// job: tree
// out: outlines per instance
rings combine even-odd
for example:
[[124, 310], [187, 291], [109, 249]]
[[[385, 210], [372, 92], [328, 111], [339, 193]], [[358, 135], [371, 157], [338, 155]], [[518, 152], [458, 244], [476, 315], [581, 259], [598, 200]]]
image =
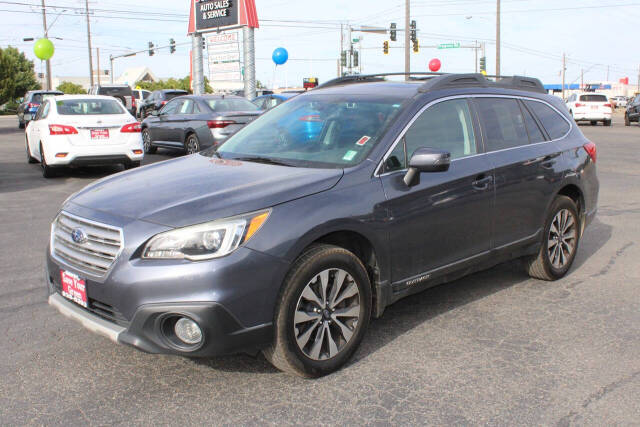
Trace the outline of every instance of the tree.
[[82, 86], [71, 82], [65, 81], [64, 81], [60, 83], [60, 84], [57, 88], [57, 90], [62, 92], [65, 94], [85, 94], [87, 93]]
[[8, 47], [4, 49], [0, 49], [0, 105], [13, 101], [23, 96], [27, 91], [31, 90], [40, 89], [40, 85], [36, 79], [33, 62], [27, 59], [24, 53], [19, 52], [17, 48]]
[[[155, 90], [168, 89], [179, 89], [187, 91], [192, 93], [190, 86], [190, 76], [187, 76], [181, 79], [171, 78], [165, 80], [161, 80], [156, 82], [140, 81], [135, 83], [134, 87], [139, 87], [142, 89], [153, 91]], [[213, 90], [209, 83], [208, 79], [205, 76], [205, 93], [212, 93]]]

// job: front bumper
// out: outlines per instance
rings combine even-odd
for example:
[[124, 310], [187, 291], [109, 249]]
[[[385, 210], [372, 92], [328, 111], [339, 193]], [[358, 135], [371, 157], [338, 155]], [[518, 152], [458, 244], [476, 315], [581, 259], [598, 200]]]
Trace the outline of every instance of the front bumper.
[[[46, 277], [50, 304], [67, 316], [78, 321], [88, 329], [106, 336], [118, 343], [130, 345], [146, 352], [206, 357], [243, 352], [252, 353], [272, 342], [272, 321], [280, 285], [290, 265], [285, 261], [242, 246], [225, 257], [198, 262], [163, 260], [143, 260], [139, 258], [139, 248], [152, 236], [168, 228], [143, 221], [112, 217], [97, 211], [92, 212], [75, 205], [73, 214], [123, 228], [125, 247], [104, 277], [94, 277], [73, 267], [47, 250]], [[163, 319], [170, 315], [181, 315], [195, 320], [202, 329], [204, 339], [201, 347], [188, 349], [176, 347], [162, 332]], [[60, 270], [69, 271], [85, 279], [89, 307], [85, 308], [61, 297]]]

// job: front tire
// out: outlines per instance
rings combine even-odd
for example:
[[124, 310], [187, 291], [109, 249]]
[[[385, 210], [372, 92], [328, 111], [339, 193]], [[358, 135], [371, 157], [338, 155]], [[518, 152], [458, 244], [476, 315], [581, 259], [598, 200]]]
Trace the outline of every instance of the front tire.
[[589, 123], [593, 126], [597, 126], [597, 121], [592, 121]]
[[612, 122], [611, 120], [604, 120], [603, 123], [604, 126], [611, 126]]
[[148, 128], [144, 128], [142, 131], [142, 135], [144, 152], [147, 154], [155, 154], [157, 151], [157, 147], [153, 146], [152, 143], [151, 137]]
[[573, 200], [568, 197], [559, 195], [553, 202], [546, 221], [539, 253], [526, 260], [526, 268], [529, 276], [543, 280], [552, 281], [562, 278], [569, 270], [575, 258], [580, 238], [581, 226], [577, 208]]
[[25, 138], [26, 152], [27, 160], [29, 164], [34, 164], [38, 162], [35, 158], [31, 156], [30, 149], [30, 147], [27, 135], [25, 134]]
[[628, 116], [629, 115], [625, 113], [624, 118], [624, 125], [626, 126], [630, 126], [630, 121]]
[[361, 261], [351, 252], [343, 248], [331, 245], [322, 244], [312, 246], [298, 258], [285, 279], [275, 314], [274, 325], [274, 340], [271, 346], [263, 351], [266, 358], [277, 368], [283, 371], [306, 377], [318, 377], [336, 371], [348, 361], [359, 345], [367, 329], [371, 313], [371, 286], [367, 272]]

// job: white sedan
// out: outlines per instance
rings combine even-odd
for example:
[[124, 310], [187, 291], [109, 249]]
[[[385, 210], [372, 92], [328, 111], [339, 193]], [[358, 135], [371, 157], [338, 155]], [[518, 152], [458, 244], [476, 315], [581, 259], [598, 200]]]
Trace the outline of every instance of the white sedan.
[[41, 162], [44, 177], [52, 177], [62, 166], [85, 166], [115, 164], [123, 164], [127, 169], [139, 166], [144, 154], [140, 125], [124, 108], [119, 101], [111, 97], [94, 95], [62, 95], [49, 98], [41, 105], [34, 119], [28, 123], [25, 133], [27, 158], [30, 163]]

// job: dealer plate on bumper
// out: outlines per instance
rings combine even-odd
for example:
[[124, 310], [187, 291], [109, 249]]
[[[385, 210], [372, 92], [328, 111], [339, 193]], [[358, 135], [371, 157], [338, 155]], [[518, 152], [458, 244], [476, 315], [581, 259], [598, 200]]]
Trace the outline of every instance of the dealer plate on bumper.
[[86, 287], [86, 280], [73, 273], [64, 270], [60, 270], [61, 284], [61, 295], [70, 300], [86, 308], [88, 307], [88, 301]]

